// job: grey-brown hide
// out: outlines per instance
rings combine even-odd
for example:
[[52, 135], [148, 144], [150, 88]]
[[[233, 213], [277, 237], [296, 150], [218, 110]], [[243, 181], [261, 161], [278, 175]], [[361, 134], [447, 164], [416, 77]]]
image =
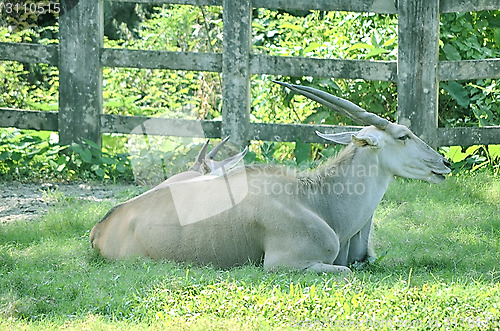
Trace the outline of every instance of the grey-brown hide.
[[[104, 257], [115, 258], [137, 255], [160, 259], [208, 264], [223, 268], [248, 263], [263, 263], [265, 270], [281, 267], [322, 272], [348, 272], [349, 263], [366, 259], [369, 252], [368, 244], [373, 214], [394, 176], [413, 178], [436, 182], [442, 181], [450, 170], [442, 157], [404, 127], [387, 121], [356, 107], [345, 100], [340, 101], [315, 89], [306, 88], [307, 95], [349, 113], [351, 117], [365, 124], [375, 124], [355, 133], [338, 135], [319, 134], [324, 138], [336, 142], [347, 143], [347, 147], [333, 160], [329, 160], [313, 172], [297, 173], [292, 169], [276, 166], [241, 166], [214, 178], [199, 177], [194, 180], [178, 182], [160, 188], [156, 188], [113, 208], [91, 231], [90, 242]], [[302, 94], [304, 86], [286, 85]]]

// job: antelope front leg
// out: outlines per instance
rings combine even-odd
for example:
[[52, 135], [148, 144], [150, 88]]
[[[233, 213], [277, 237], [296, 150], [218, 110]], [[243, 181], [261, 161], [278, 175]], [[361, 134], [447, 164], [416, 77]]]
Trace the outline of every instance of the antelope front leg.
[[371, 217], [364, 227], [354, 236], [350, 240], [350, 245], [348, 255], [347, 263], [349, 265], [355, 262], [362, 262], [371, 257], [376, 255], [375, 254], [370, 246], [370, 234], [372, 230], [373, 216]]
[[350, 244], [350, 240], [346, 241], [348, 242], [342, 243], [340, 245], [339, 253], [337, 256], [333, 264], [336, 265], [346, 266], [349, 264], [347, 264], [349, 253]]
[[336, 265], [327, 264], [319, 262], [312, 265], [305, 270], [312, 270], [319, 273], [327, 272], [328, 273], [336, 273], [351, 274], [352, 272], [348, 267]]

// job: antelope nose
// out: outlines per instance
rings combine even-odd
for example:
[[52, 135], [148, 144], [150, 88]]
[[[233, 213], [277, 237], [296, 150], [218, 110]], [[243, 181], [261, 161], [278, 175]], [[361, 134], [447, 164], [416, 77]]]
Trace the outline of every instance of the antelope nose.
[[446, 159], [443, 159], [443, 162], [446, 167], [451, 168], [451, 164], [448, 159], [444, 158]]

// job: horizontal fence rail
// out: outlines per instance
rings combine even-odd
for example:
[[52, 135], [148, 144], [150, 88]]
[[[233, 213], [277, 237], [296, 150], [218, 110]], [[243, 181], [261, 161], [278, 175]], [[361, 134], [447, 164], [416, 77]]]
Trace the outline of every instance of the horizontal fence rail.
[[[200, 138], [221, 138], [221, 121], [176, 119], [100, 114], [101, 133], [113, 133], [130, 134], [136, 128], [146, 121], [153, 123], [148, 129], [147, 135], [174, 136]], [[324, 140], [315, 134], [316, 129], [326, 133], [332, 133], [358, 131], [363, 127], [355, 126], [316, 125], [297, 124], [250, 123], [250, 140], [281, 141], [294, 142], [298, 140], [302, 142], [324, 143]], [[50, 131], [58, 131], [58, 113], [47, 111], [35, 111], [6, 108], [0, 108], [0, 118], [2, 118], [2, 127], [15, 127], [21, 129], [26, 129]], [[438, 128], [438, 146], [445, 146], [457, 145], [456, 141], [460, 141], [462, 146], [468, 146], [478, 144], [499, 144], [500, 127], [459, 127], [457, 128]], [[194, 136], [192, 126], [199, 126], [203, 128], [204, 134]], [[141, 132], [134, 132], [140, 135]]]
[[[253, 0], [251, 5], [255, 8], [306, 10], [337, 11], [370, 12], [385, 14], [398, 14], [398, 2], [403, 0]], [[498, 0], [476, 0], [472, 1], [456, 0], [440, 0], [440, 6], [439, 10], [441, 13], [458, 12], [465, 12], [489, 10], [495, 10], [499, 9]], [[175, 4], [199, 6], [223, 6], [223, 0], [114, 0], [114, 2], [127, 2], [147, 4]]]
[[[255, 55], [251, 54], [250, 59], [250, 73], [255, 74], [261, 74], [293, 76], [333, 77], [340, 78], [388, 81], [397, 81], [397, 61], [374, 61], [333, 59], [279, 56]], [[222, 72], [222, 55], [217, 53], [152, 51], [106, 48], [101, 50], [101, 65], [105, 67], [126, 67], [131, 68], [185, 70], [217, 72]], [[440, 61], [438, 65], [438, 73], [440, 81], [500, 78], [500, 59]], [[26, 63], [46, 63], [54, 66], [58, 65], [59, 50], [57, 46], [53, 45], [23, 44], [15, 43], [0, 43], [0, 60], [7, 61], [16, 61]]]
[[[500, 144], [500, 127], [437, 128], [438, 81], [500, 78], [500, 59], [449, 61], [439, 61], [437, 57], [439, 37], [439, 13], [490, 10], [500, 9], [498, 0], [459, 1], [455, 0], [426, 1], [406, 0], [171, 0], [114, 0], [114, 2], [129, 2], [147, 4], [174, 4], [200, 6], [223, 6], [223, 53], [174, 52], [107, 48], [103, 47], [103, 0], [89, 0], [80, 2], [65, 15], [60, 16], [60, 41], [58, 45], [0, 43], [0, 60], [30, 63], [45, 63], [60, 68], [59, 112], [32, 111], [6, 108], [0, 108], [0, 127], [14, 127], [25, 129], [59, 131], [62, 143], [79, 142], [86, 138], [99, 142], [102, 133], [144, 134], [138, 127], [147, 123], [147, 134], [173, 136], [218, 138], [228, 135], [237, 143], [244, 145], [250, 140], [325, 142], [313, 133], [317, 130], [329, 133], [360, 130], [360, 127], [292, 124], [251, 123], [249, 119], [250, 99], [250, 76], [256, 74], [325, 77], [387, 81], [398, 83], [398, 121], [408, 126], [418, 135], [434, 147], [451, 145]], [[399, 61], [377, 61], [276, 56], [253, 54], [251, 50], [251, 8], [369, 12], [398, 15]], [[218, 72], [223, 74], [223, 121], [190, 120], [102, 114], [102, 67], [120, 67]], [[62, 0], [63, 7], [68, 1]]]

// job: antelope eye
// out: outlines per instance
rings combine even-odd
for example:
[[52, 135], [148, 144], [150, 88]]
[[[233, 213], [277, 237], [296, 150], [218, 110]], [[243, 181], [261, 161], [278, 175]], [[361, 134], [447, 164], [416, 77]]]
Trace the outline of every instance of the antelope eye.
[[410, 138], [409, 137], [408, 135], [404, 135], [402, 136], [397, 138], [398, 140], [405, 141]]

